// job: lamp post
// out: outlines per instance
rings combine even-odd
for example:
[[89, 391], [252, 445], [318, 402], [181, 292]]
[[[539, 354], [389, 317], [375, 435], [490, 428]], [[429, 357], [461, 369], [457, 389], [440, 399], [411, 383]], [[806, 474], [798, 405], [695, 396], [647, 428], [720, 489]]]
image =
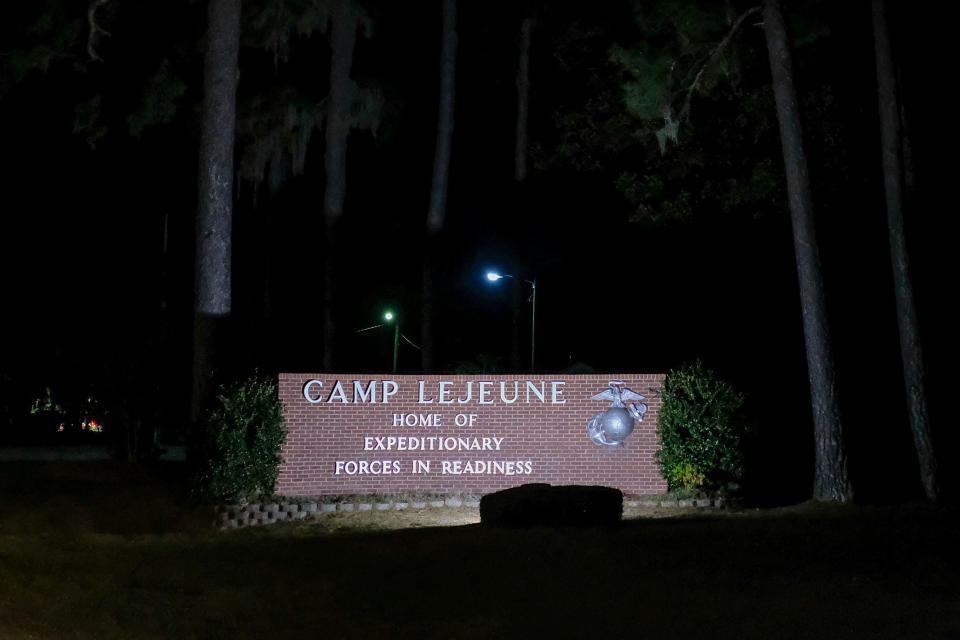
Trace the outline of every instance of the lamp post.
[[[531, 343], [530, 366], [531, 372], [535, 370], [535, 340], [536, 318], [536, 278], [531, 280], [523, 279], [523, 281], [530, 285], [532, 289], [531, 299]], [[494, 282], [504, 278], [521, 279], [509, 274], [503, 274], [493, 271], [489, 271], [486, 275], [487, 281]]]
[[379, 324], [357, 330], [356, 333], [362, 333], [383, 327], [386, 324], [394, 324], [394, 329], [393, 361], [392, 368], [393, 373], [397, 373], [398, 355], [398, 349], [400, 334], [399, 322], [396, 316], [393, 312], [388, 310], [383, 314], [384, 323]]
[[394, 324], [394, 335], [393, 358], [392, 371], [395, 375], [397, 371], [398, 357], [399, 333], [399, 321], [395, 322], [395, 316], [391, 311], [387, 311], [384, 315], [385, 322]]

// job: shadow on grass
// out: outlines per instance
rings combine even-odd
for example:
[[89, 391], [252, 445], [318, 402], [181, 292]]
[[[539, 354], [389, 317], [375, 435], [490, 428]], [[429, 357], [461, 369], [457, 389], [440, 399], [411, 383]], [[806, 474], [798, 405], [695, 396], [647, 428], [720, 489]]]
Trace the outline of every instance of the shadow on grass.
[[0, 534], [41, 532], [50, 535], [63, 535], [91, 532], [129, 534], [197, 531], [208, 527], [211, 520], [210, 511], [191, 504], [188, 494], [188, 481], [182, 463], [160, 463], [131, 465], [110, 461], [59, 462], [9, 462], [0, 464], [0, 485], [3, 489], [3, 502], [0, 508]]

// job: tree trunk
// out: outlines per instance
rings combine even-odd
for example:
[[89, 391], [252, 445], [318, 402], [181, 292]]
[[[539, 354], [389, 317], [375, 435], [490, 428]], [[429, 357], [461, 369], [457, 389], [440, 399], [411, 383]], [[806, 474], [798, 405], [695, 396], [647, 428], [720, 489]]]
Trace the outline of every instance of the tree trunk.
[[328, 106], [326, 115], [325, 160], [326, 182], [324, 200], [324, 213], [325, 227], [324, 250], [323, 367], [327, 372], [334, 369], [336, 341], [336, 235], [343, 212], [346, 192], [346, 160], [347, 142], [350, 126], [350, 73], [355, 44], [357, 26], [351, 0], [332, 0], [330, 45], [331, 53]]
[[898, 68], [896, 87], [898, 99], [900, 124], [900, 141], [903, 170], [904, 200], [905, 207], [909, 210], [916, 190], [916, 181], [913, 154], [912, 138], [908, 124], [907, 109], [904, 98], [905, 91], [902, 76]]
[[204, 61], [204, 89], [199, 157], [198, 206], [196, 233], [193, 384], [191, 418], [196, 425], [212, 394], [216, 368], [215, 336], [216, 320], [231, 313], [231, 273], [234, 134], [241, 4], [241, 0], [210, 0], [208, 7], [207, 49]]
[[836, 392], [834, 367], [813, 213], [811, 190], [796, 96], [793, 84], [792, 63], [784, 21], [779, 0], [764, 0], [764, 28], [770, 60], [773, 86], [780, 130], [795, 248], [814, 425], [815, 457], [814, 498], [821, 501], [846, 502], [852, 498], [845, 448]]
[[532, 40], [533, 18], [527, 17], [522, 21], [521, 29], [518, 66], [516, 78], [517, 94], [517, 111], [515, 145], [515, 182], [520, 183], [525, 181], [527, 173], [528, 121], [530, 85], [530, 53]]
[[887, 24], [885, 3], [881, 0], [873, 0], [872, 5], [883, 169], [886, 198], [887, 219], [901, 352], [909, 420], [919, 461], [921, 479], [927, 499], [936, 500], [939, 496], [937, 468], [928, 415], [924, 382], [922, 352], [904, 234], [903, 198], [904, 170], [901, 160], [902, 142], [901, 125], [890, 39]]
[[[527, 176], [528, 129], [530, 82], [530, 54], [534, 21], [532, 17], [525, 17], [521, 23], [518, 62], [516, 76], [517, 101], [515, 139], [514, 178], [518, 185], [523, 183]], [[516, 279], [510, 279], [512, 300], [510, 369], [518, 373], [522, 368], [521, 346], [522, 296], [521, 282]]]
[[421, 354], [423, 371], [430, 372], [435, 368], [434, 319], [434, 276], [439, 234], [443, 227], [445, 218], [454, 120], [455, 74], [457, 41], [456, 24], [456, 0], [442, 0], [442, 41], [440, 63], [440, 87], [437, 132], [430, 201], [426, 223], [426, 237], [422, 277], [421, 334]]
[[324, 228], [323, 289], [323, 369], [327, 372], [334, 372], [336, 329], [335, 316], [334, 312], [336, 296], [336, 229], [338, 225], [336, 221], [327, 220]]
[[421, 279], [421, 368], [423, 372], [430, 373], [435, 371], [433, 332], [434, 302], [434, 288], [435, 250], [436, 240], [428, 235], [424, 248]]

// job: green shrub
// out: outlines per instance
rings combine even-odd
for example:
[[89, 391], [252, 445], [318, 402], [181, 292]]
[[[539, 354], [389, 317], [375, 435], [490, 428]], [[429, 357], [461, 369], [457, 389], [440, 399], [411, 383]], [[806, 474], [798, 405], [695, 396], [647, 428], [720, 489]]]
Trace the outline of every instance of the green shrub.
[[695, 364], [685, 366], [668, 374], [662, 392], [657, 431], [661, 448], [655, 456], [661, 472], [671, 491], [681, 490], [686, 493], [733, 488], [743, 474], [743, 460], [741, 442], [747, 431], [747, 426], [739, 414], [744, 396], [708, 369], [698, 360]]
[[216, 408], [212, 411], [205, 427], [207, 463], [199, 478], [199, 491], [202, 498], [218, 501], [229, 501], [273, 495], [282, 459], [280, 452], [287, 436], [276, 381], [252, 378], [234, 387], [221, 389]]

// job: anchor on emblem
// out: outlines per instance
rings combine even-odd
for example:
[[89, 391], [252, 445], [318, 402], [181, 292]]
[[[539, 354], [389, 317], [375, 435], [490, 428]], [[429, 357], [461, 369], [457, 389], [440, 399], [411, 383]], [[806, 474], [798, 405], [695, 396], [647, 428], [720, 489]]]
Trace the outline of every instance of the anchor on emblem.
[[600, 446], [617, 447], [634, 430], [634, 419], [642, 421], [648, 406], [642, 403], [624, 404], [633, 400], [643, 400], [644, 396], [627, 389], [623, 381], [611, 380], [609, 384], [610, 388], [593, 396], [592, 400], [608, 400], [612, 402], [610, 408], [604, 412], [598, 413], [592, 417], [587, 426], [588, 436], [596, 444]]

